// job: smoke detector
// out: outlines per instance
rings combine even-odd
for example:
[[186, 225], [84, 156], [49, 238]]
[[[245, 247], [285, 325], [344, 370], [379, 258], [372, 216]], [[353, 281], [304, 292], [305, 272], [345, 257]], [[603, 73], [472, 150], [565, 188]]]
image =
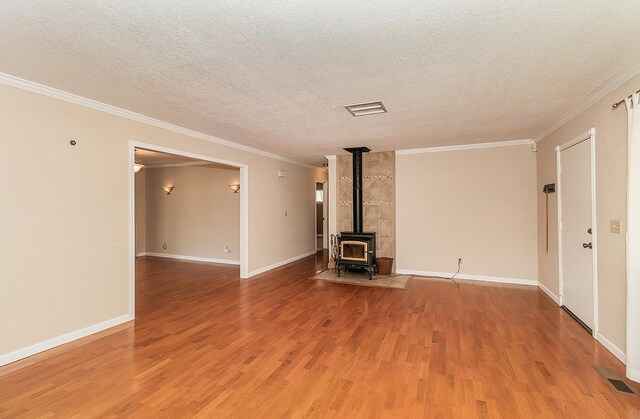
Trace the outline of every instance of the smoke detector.
[[355, 117], [376, 114], [382, 113], [386, 113], [387, 111], [382, 101], [373, 102], [351, 105], [350, 105], [344, 107]]

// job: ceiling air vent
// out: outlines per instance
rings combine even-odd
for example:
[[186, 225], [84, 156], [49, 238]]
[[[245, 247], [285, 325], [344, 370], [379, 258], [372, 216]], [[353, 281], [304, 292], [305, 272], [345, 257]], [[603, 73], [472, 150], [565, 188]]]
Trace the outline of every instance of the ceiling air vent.
[[385, 107], [381, 101], [377, 101], [375, 102], [365, 103], [346, 106], [344, 107], [355, 117], [375, 114], [382, 113], [386, 113], [387, 111]]

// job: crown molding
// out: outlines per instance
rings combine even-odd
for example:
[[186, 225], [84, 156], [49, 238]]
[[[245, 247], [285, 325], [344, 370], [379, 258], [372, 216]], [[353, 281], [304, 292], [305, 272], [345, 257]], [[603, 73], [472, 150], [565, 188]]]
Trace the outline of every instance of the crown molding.
[[599, 101], [629, 80], [640, 73], [640, 59], [626, 68], [619, 72], [606, 82], [587, 96], [582, 102], [572, 109], [562, 118], [535, 138], [533, 140], [537, 143], [587, 109]]
[[514, 146], [529, 145], [533, 145], [533, 140], [529, 139], [522, 139], [520, 140], [514, 140], [483, 143], [459, 145], [434, 147], [398, 150], [395, 151], [396, 155], [406, 155], [430, 153], [467, 150], [493, 148]]
[[0, 83], [50, 97], [92, 109], [104, 112], [148, 125], [164, 129], [221, 145], [289, 163], [304, 167], [315, 169], [320, 167], [315, 166], [273, 153], [265, 151], [206, 134], [156, 119], [97, 101], [80, 96], [4, 73], [0, 73]]

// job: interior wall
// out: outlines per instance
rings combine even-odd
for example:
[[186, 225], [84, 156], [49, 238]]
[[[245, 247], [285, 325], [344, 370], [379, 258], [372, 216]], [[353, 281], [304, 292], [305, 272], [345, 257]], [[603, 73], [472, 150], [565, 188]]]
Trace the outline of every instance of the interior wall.
[[[326, 169], [310, 168], [168, 130], [7, 85], [0, 84], [0, 129], [5, 140], [0, 142], [0, 212], [0, 230], [11, 239], [0, 242], [0, 252], [3, 256], [0, 299], [0, 318], [15, 320], [0, 322], [0, 358], [9, 353], [80, 329], [129, 316], [130, 287], [130, 259], [133, 253], [130, 224], [130, 140], [240, 163], [248, 165], [248, 199], [249, 271], [254, 272], [315, 251], [314, 186], [316, 181], [326, 181]], [[29, 162], [29, 171], [24, 171], [24, 162]], [[286, 173], [284, 178], [278, 177], [278, 170]], [[77, 141], [75, 146], [70, 145], [71, 138]]]
[[146, 176], [147, 170], [142, 170], [135, 175], [135, 251], [136, 255], [146, 252]]
[[454, 273], [457, 269], [458, 258], [462, 258], [461, 274], [537, 281], [536, 178], [536, 158], [529, 145], [413, 154], [398, 154], [396, 158], [397, 194], [397, 264], [399, 271]]
[[[240, 258], [240, 193], [234, 193], [227, 185], [240, 183], [239, 169], [228, 169], [206, 166], [183, 166], [146, 169], [146, 252], [164, 254], [206, 258], [238, 262]], [[168, 196], [162, 186], [174, 186], [172, 193]], [[225, 246], [229, 249], [229, 253], [224, 252]]]
[[[543, 184], [557, 183], [556, 168], [556, 147], [595, 127], [596, 161], [596, 209], [598, 284], [598, 325], [599, 333], [624, 352], [626, 340], [626, 274], [625, 261], [627, 156], [627, 118], [624, 106], [616, 110], [612, 110], [611, 105], [640, 88], [640, 75], [637, 75], [574, 118], [538, 142], [537, 165], [538, 233], [539, 239], [538, 258], [540, 282], [554, 294], [559, 295], [558, 256], [557, 194], [550, 194], [550, 224], [549, 228], [550, 246], [548, 255], [545, 248], [545, 198], [542, 190]], [[610, 233], [608, 222], [613, 219], [622, 221], [620, 234]]]

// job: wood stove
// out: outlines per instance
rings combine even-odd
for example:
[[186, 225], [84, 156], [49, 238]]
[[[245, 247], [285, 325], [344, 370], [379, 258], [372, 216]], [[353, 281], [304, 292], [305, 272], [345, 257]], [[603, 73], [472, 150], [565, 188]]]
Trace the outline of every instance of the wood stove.
[[353, 231], [340, 233], [338, 241], [339, 250], [336, 265], [337, 275], [340, 276], [341, 268], [346, 270], [350, 268], [363, 269], [367, 271], [370, 279], [377, 273], [377, 268], [375, 263], [376, 243], [376, 232], [363, 232], [362, 172], [362, 153], [371, 151], [366, 147], [345, 148], [345, 150], [353, 154]]
[[358, 269], [363, 269], [367, 271], [370, 279], [377, 273], [377, 268], [375, 264], [376, 242], [376, 232], [363, 232], [359, 233], [353, 232], [341, 232], [339, 240], [339, 254], [336, 266], [338, 278], [340, 275], [340, 269], [347, 269], [351, 268]]

